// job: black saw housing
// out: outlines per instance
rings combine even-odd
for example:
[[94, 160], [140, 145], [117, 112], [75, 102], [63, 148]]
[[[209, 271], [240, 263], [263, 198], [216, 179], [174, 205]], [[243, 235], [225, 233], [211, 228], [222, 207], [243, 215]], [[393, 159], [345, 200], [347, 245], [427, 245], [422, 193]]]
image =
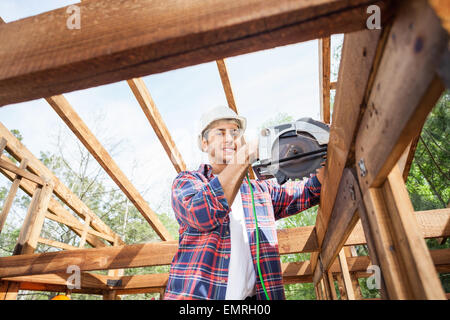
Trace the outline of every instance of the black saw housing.
[[329, 136], [329, 127], [324, 123], [308, 118], [302, 118], [295, 122], [266, 128], [262, 130], [259, 142], [259, 159], [252, 166], [257, 178], [262, 180], [276, 177], [278, 184], [283, 184], [290, 179], [301, 179], [316, 171], [322, 164], [327, 151], [327, 147]]

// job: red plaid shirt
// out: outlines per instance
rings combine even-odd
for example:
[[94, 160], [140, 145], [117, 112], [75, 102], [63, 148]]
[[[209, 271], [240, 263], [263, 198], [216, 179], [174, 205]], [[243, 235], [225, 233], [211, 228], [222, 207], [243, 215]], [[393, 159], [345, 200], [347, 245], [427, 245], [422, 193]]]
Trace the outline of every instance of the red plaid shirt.
[[[172, 206], [179, 225], [179, 249], [172, 262], [164, 299], [213, 299], [224, 300], [227, 286], [229, 259], [231, 250], [229, 216], [230, 209], [218, 178], [213, 176], [211, 166], [203, 163], [197, 171], [181, 171], [172, 184]], [[275, 220], [296, 214], [319, 203], [321, 186], [316, 176], [312, 175], [305, 181], [288, 182], [280, 186], [275, 180], [251, 180], [258, 222], [260, 245], [260, 266], [266, 289], [271, 300], [285, 299], [277, 237]], [[257, 275], [255, 228], [251, 195], [248, 183], [245, 178], [240, 188], [246, 225], [255, 272]], [[258, 276], [256, 282], [257, 298], [263, 300], [265, 295]]]

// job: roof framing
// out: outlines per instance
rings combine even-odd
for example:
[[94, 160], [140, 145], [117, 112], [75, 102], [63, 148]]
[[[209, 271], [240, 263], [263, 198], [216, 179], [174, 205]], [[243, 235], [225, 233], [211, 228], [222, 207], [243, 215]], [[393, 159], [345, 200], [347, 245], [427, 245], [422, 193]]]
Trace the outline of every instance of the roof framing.
[[[0, 106], [64, 93], [165, 71], [283, 45], [324, 37], [334, 33], [342, 33], [360, 30], [366, 27], [366, 7], [371, 4], [377, 4], [382, 10], [382, 20], [387, 19], [389, 11], [385, 11], [390, 1], [358, 0], [317, 0], [311, 1], [281, 0], [214, 0], [181, 2], [174, 0], [138, 0], [131, 2], [112, 0], [99, 0], [79, 3], [82, 14], [82, 30], [71, 30], [66, 27], [67, 14], [65, 8], [55, 10], [9, 23], [0, 26], [0, 38], [3, 44], [0, 48]], [[133, 28], [127, 28], [129, 21], [133, 21]]]

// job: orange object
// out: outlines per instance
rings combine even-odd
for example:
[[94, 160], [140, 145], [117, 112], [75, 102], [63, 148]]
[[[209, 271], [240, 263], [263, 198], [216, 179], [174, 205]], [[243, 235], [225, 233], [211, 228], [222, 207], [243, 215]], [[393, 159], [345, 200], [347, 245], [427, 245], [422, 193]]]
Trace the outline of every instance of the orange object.
[[70, 300], [70, 298], [65, 295], [58, 295], [54, 296], [51, 300]]

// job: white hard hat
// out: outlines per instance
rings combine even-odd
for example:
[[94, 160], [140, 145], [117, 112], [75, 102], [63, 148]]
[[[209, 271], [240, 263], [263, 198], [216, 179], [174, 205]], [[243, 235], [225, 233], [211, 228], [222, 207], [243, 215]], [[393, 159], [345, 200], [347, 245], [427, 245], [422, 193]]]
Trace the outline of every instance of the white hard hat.
[[202, 137], [203, 133], [208, 126], [215, 121], [220, 120], [232, 119], [237, 121], [241, 130], [245, 132], [246, 126], [246, 118], [237, 115], [231, 108], [224, 106], [217, 106], [203, 113], [200, 119], [200, 125], [198, 137], [198, 146], [203, 152], [202, 147]]

